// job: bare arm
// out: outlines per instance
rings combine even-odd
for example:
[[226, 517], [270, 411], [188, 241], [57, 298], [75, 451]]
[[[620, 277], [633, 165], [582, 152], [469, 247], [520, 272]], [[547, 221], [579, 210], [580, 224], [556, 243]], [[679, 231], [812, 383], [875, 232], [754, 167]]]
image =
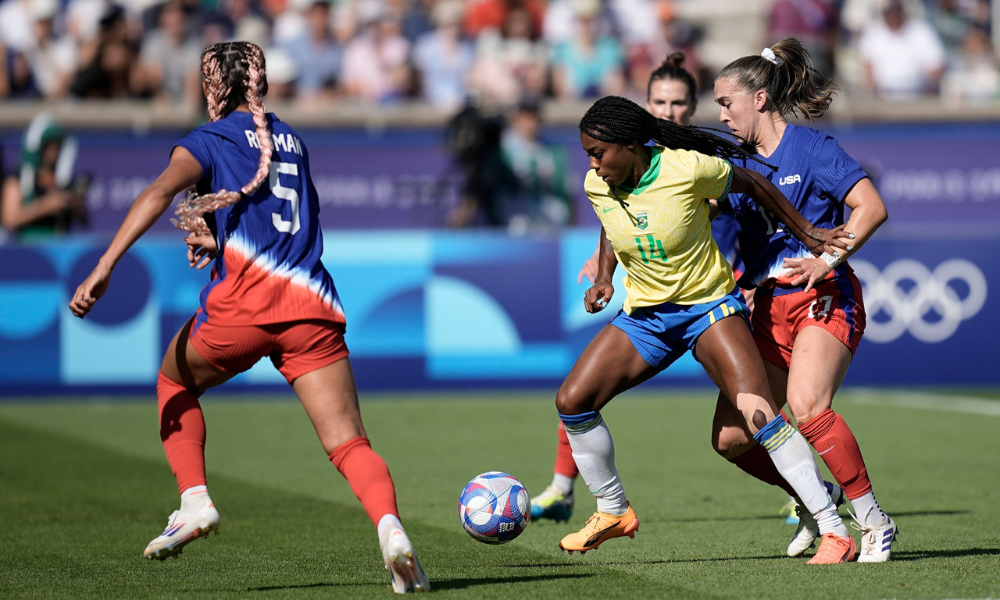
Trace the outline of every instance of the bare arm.
[[846, 244], [838, 240], [838, 236], [842, 234], [843, 226], [833, 230], [827, 230], [815, 227], [799, 213], [783, 194], [765, 177], [759, 173], [739, 167], [734, 167], [731, 191], [748, 195], [766, 210], [775, 215], [782, 224], [814, 254], [841, 252], [846, 248]]
[[[844, 227], [844, 235], [849, 238], [850, 244], [840, 253], [840, 259], [845, 260], [856, 252], [888, 218], [887, 210], [882, 199], [869, 178], [864, 178], [854, 185], [845, 198], [843, 203], [852, 210], [849, 220]], [[785, 259], [784, 266], [789, 267], [788, 276], [797, 276], [792, 282], [795, 286], [806, 282], [806, 290], [810, 289], [817, 281], [821, 281], [832, 270], [829, 264], [818, 258], [802, 258], [798, 259]]]
[[590, 313], [599, 312], [605, 308], [612, 298], [614, 291], [611, 281], [617, 264], [617, 259], [613, 247], [607, 237], [605, 230], [602, 226], [599, 241], [598, 270], [594, 284], [585, 294], [585, 309]]
[[107, 289], [112, 271], [125, 253], [168, 209], [175, 195], [196, 184], [201, 178], [203, 173], [200, 165], [186, 149], [179, 147], [173, 152], [168, 166], [159, 177], [136, 198], [113, 240], [93, 271], [77, 289], [69, 306], [74, 315], [83, 318]]
[[61, 190], [52, 191], [40, 197], [29, 203], [24, 203], [19, 181], [17, 177], [11, 176], [6, 179], [3, 184], [0, 215], [0, 221], [5, 229], [14, 231], [31, 224], [40, 219], [54, 215], [69, 207], [73, 199], [72, 192]]

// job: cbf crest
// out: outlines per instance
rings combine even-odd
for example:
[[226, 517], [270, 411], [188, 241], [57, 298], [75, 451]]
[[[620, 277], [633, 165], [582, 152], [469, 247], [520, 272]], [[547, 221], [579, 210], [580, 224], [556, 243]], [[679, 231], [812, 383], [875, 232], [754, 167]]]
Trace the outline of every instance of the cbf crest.
[[649, 224], [648, 219], [648, 214], [646, 211], [637, 213], [636, 218], [637, 220], [636, 225], [639, 230], [646, 230]]

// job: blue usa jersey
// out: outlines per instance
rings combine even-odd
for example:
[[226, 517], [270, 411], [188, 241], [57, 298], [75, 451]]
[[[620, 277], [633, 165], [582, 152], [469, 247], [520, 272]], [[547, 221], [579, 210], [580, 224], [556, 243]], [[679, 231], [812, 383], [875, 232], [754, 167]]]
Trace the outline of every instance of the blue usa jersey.
[[[295, 132], [272, 114], [267, 114], [274, 149], [269, 175], [255, 193], [230, 206], [204, 216], [216, 237], [219, 248], [210, 283], [202, 290], [198, 323], [208, 320], [223, 325], [262, 325], [312, 319], [345, 322], [344, 315], [332, 278], [321, 263], [323, 244], [318, 218], [319, 201], [310, 176], [308, 152]], [[222, 191], [238, 191], [255, 177], [261, 155], [252, 115], [246, 112], [235, 111], [226, 117], [198, 128], [179, 141], [177, 145], [189, 151], [202, 167], [203, 177], [197, 186], [199, 194]]]
[[[734, 165], [759, 172], [769, 179], [788, 199], [795, 208], [813, 225], [828, 229], [844, 224], [844, 198], [853, 186], [866, 176], [860, 165], [841, 148], [835, 139], [820, 131], [788, 124], [777, 149], [767, 158], [757, 155], [763, 161], [778, 167], [776, 173], [764, 165], [750, 159], [733, 159]], [[738, 284], [745, 289], [771, 283], [787, 286], [790, 282], [782, 276], [787, 270], [783, 265], [784, 258], [811, 257], [811, 252], [770, 213], [745, 194], [730, 193], [729, 202], [737, 222], [740, 252], [746, 269]], [[844, 275], [851, 271], [846, 263], [839, 266], [829, 277]]]

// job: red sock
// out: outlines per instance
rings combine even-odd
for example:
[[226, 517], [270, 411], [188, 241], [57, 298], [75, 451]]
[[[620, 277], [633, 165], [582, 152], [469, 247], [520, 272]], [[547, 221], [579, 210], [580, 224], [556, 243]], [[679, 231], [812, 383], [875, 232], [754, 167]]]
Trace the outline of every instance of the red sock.
[[872, 487], [860, 449], [854, 435], [841, 416], [828, 409], [808, 421], [800, 424], [799, 430], [821, 457], [838, 483], [843, 489], [848, 499], [855, 499], [871, 491]]
[[361, 501], [363, 507], [373, 524], [377, 527], [380, 519], [387, 514], [399, 517], [396, 501], [394, 485], [387, 466], [381, 457], [373, 451], [367, 438], [363, 437], [356, 437], [335, 448], [328, 457], [347, 480], [357, 498]]
[[167, 378], [160, 372], [158, 376], [157, 391], [161, 440], [165, 450], [168, 462], [177, 480], [180, 493], [193, 486], [206, 485], [204, 450], [206, 437], [206, 429], [203, 415], [198, 398], [181, 385]]
[[578, 468], [572, 455], [572, 449], [563, 422], [559, 420], [557, 453], [554, 472], [571, 478], [576, 478], [578, 474]]
[[764, 482], [781, 488], [791, 496], [796, 496], [795, 491], [776, 469], [772, 460], [763, 446], [758, 445], [729, 461], [748, 474]]

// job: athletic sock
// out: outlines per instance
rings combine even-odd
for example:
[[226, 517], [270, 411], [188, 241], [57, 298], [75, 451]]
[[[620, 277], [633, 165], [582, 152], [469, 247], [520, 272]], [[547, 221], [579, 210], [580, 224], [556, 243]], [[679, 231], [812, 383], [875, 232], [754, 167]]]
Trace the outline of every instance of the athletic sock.
[[777, 470], [774, 463], [762, 445], [756, 444], [750, 449], [728, 461], [748, 474], [765, 483], [779, 487], [794, 498], [796, 492]]
[[198, 485], [187, 489], [181, 493], [181, 512], [190, 512], [199, 510], [212, 502], [207, 490], [207, 486], [203, 485]]
[[872, 491], [872, 487], [860, 449], [854, 435], [841, 416], [835, 413], [830, 409], [826, 409], [808, 421], [800, 424], [800, 431], [825, 462], [834, 478], [843, 489], [847, 498], [852, 501]]
[[850, 501], [854, 510], [855, 516], [863, 526], [870, 526], [880, 524], [884, 522], [887, 517], [880, 507], [872, 491]]
[[367, 438], [363, 437], [356, 437], [335, 448], [329, 455], [330, 460], [346, 479], [372, 522], [377, 527], [386, 515], [390, 515], [399, 520], [394, 485], [387, 466], [381, 457], [373, 451]]
[[560, 492], [565, 496], [571, 495], [573, 493], [573, 489], [575, 478], [571, 478], [557, 472], [554, 474], [551, 486]]
[[190, 488], [206, 485], [204, 450], [206, 438], [206, 429], [203, 413], [197, 397], [180, 384], [174, 382], [159, 372], [157, 386], [158, 407], [161, 439], [168, 461], [177, 481], [179, 490], [182, 494]]
[[[565, 429], [565, 425], [560, 420], [558, 431], [558, 441], [555, 467], [554, 471], [556, 475], [562, 475], [570, 480], [570, 484], [569, 491], [572, 491], [572, 482], [577, 476], [579, 472], [576, 464], [573, 458], [573, 452]], [[557, 484], [554, 478], [553, 485]]]
[[824, 484], [807, 441], [779, 415], [758, 431], [754, 437], [767, 451], [777, 470], [795, 491], [795, 495], [816, 519], [821, 534], [832, 533], [842, 537], [848, 537], [849, 533], [836, 511]]
[[613, 515], [622, 515], [626, 513], [629, 505], [619, 476], [615, 464], [614, 444], [609, 430], [598, 411], [591, 411], [577, 415], [560, 415], [566, 429], [573, 452], [573, 457], [585, 482], [597, 501], [597, 511]]
[[384, 514], [379, 520], [376, 526], [378, 535], [380, 540], [387, 529], [391, 527], [397, 527], [402, 530], [403, 529], [400, 521], [397, 515], [391, 514]]

